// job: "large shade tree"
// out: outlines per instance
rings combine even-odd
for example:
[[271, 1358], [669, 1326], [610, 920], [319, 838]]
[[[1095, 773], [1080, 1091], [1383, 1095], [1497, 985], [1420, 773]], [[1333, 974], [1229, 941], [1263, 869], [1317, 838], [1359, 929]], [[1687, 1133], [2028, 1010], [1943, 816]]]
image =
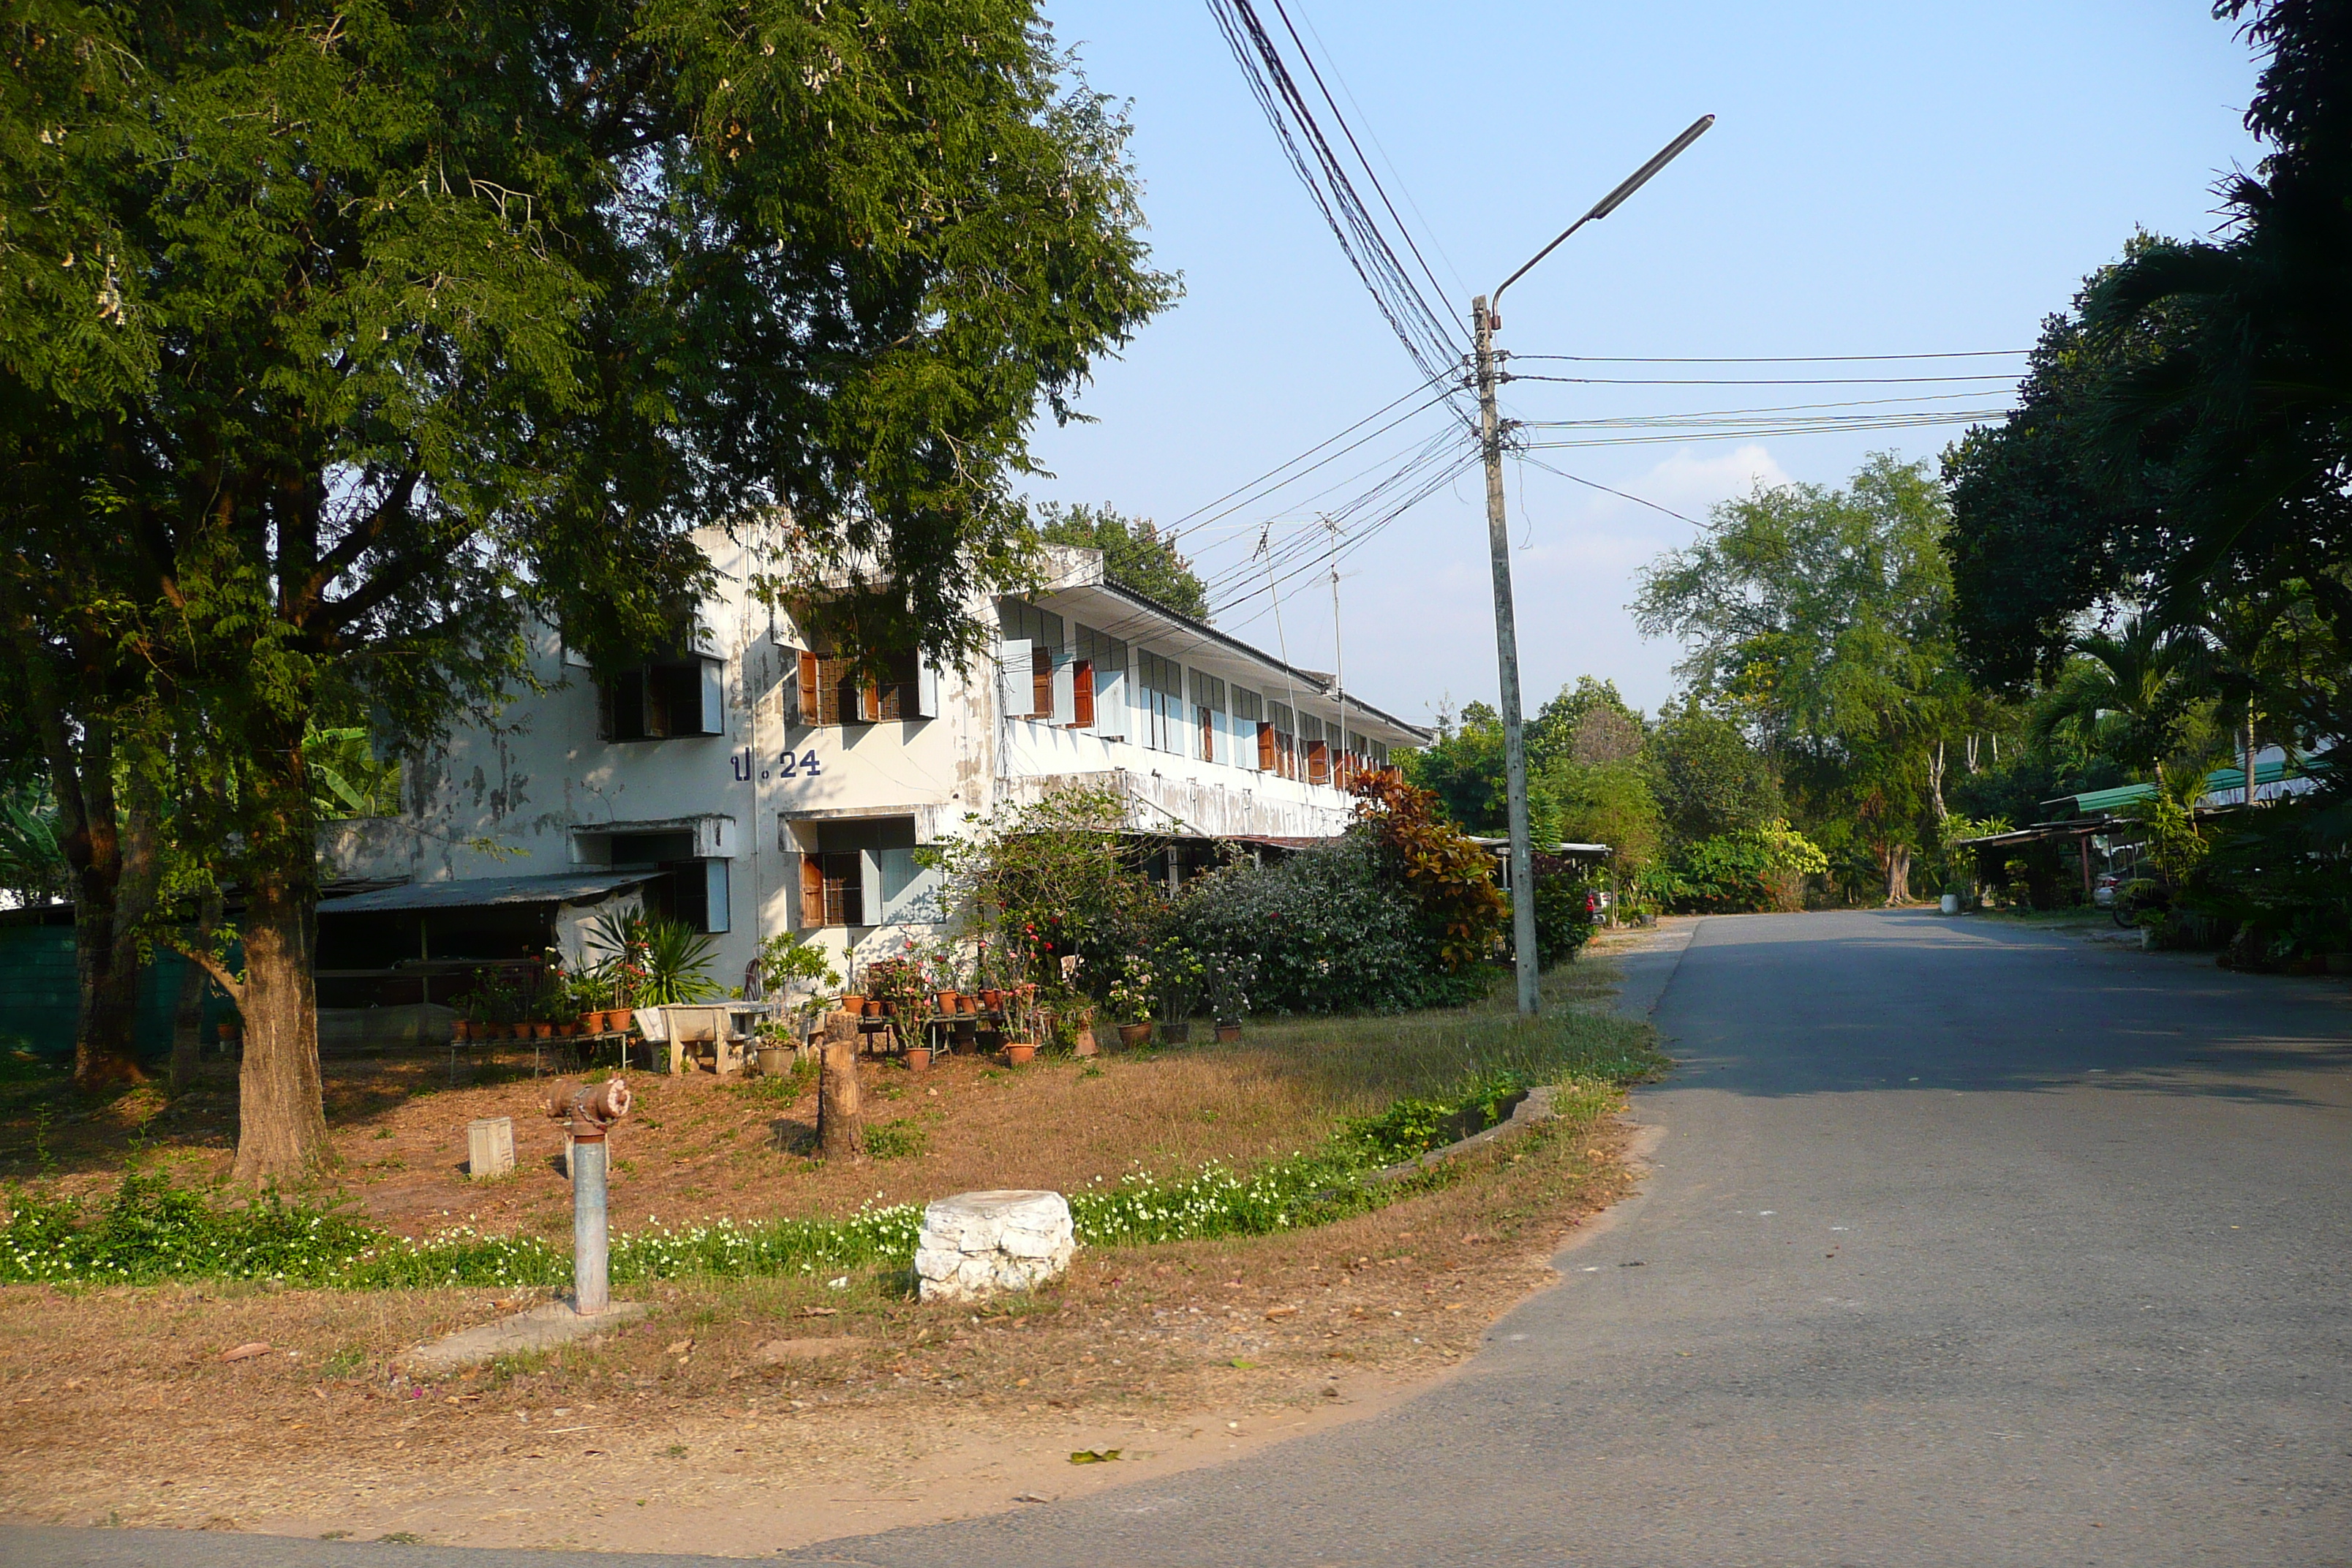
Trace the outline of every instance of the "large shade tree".
[[[782, 520], [808, 574], [857, 579], [861, 636], [942, 650], [969, 642], [972, 592], [1018, 573], [1028, 540], [1013, 490], [1039, 404], [1063, 413], [1092, 364], [1173, 293], [1148, 266], [1118, 117], [1077, 79], [1026, 0], [837, 1], [184, 5], [84, 8], [7, 0], [4, 25], [19, 68], [1, 100], [0, 398], [66, 442], [19, 441], [0, 520], [18, 563], [102, 537], [114, 645], [172, 712], [194, 712], [218, 816], [214, 848], [243, 895], [241, 972], [209, 959], [246, 1017], [238, 1174], [298, 1177], [324, 1153], [310, 962], [317, 876], [306, 736], [358, 710], [413, 745], [521, 679], [534, 619], [599, 657], [625, 658], [660, 643], [708, 569], [692, 531]], [[16, 505], [35, 486], [63, 484], [75, 510]]]
[[1940, 544], [1949, 517], [1943, 491], [1924, 465], [1881, 455], [1869, 460], [1844, 489], [1801, 484], [1769, 487], [1717, 508], [1708, 538], [1663, 556], [1643, 572], [1633, 614], [1645, 634], [1678, 636], [1690, 650], [1678, 668], [1694, 694], [1739, 715], [1774, 761], [1808, 828], [1838, 822], [1861, 835], [1885, 873], [1890, 900], [1906, 899], [1909, 858], [1941, 809], [1941, 783], [1951, 741], [1965, 733], [1975, 694], [1952, 672], [1949, 643], [1950, 572]]

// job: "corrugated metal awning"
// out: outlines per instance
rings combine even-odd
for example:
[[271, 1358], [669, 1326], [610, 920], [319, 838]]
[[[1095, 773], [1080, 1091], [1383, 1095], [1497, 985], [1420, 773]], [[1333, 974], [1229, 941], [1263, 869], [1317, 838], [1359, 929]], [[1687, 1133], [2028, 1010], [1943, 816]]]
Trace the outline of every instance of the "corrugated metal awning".
[[641, 885], [662, 873], [652, 871], [582, 870], [569, 873], [527, 877], [486, 878], [409, 884], [322, 901], [318, 908], [320, 915], [414, 911], [520, 904], [571, 903], [597, 899], [622, 889]]

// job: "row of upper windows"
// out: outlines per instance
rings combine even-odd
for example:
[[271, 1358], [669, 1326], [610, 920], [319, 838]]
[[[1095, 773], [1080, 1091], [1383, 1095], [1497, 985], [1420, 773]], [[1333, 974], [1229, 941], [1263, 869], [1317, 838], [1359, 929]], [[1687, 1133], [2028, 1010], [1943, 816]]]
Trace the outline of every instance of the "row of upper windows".
[[1388, 746], [1357, 732], [1344, 735], [1339, 719], [1326, 720], [1143, 647], [1129, 645], [1082, 625], [1074, 626], [1066, 639], [1062, 618], [1027, 605], [1008, 602], [1004, 611], [1005, 640], [1000, 658], [1000, 700], [1006, 715], [1136, 742], [1149, 749], [1318, 783], [1348, 784], [1360, 770], [1388, 766]]

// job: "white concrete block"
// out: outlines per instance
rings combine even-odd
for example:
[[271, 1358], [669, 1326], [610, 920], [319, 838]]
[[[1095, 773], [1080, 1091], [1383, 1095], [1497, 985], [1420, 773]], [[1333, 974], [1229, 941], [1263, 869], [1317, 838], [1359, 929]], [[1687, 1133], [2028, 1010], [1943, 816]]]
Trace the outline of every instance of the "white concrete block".
[[1030, 1289], [1065, 1273], [1076, 1248], [1068, 1202], [1058, 1192], [1017, 1190], [966, 1193], [929, 1204], [915, 1263], [923, 1300], [981, 1300], [1003, 1293]]
[[510, 1117], [477, 1119], [469, 1123], [467, 1131], [468, 1163], [468, 1176], [478, 1178], [507, 1174], [512, 1172], [515, 1164], [512, 1124]]

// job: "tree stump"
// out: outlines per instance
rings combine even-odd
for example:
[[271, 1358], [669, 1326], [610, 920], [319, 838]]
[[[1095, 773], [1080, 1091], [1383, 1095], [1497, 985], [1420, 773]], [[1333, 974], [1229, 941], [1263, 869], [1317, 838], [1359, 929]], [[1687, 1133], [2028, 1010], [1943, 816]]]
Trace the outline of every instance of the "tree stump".
[[857, 1070], [858, 1047], [854, 1038], [845, 1044], [832, 1038], [830, 1030], [822, 1054], [819, 1084], [818, 1140], [821, 1158], [855, 1161], [863, 1157], [861, 1092]]

